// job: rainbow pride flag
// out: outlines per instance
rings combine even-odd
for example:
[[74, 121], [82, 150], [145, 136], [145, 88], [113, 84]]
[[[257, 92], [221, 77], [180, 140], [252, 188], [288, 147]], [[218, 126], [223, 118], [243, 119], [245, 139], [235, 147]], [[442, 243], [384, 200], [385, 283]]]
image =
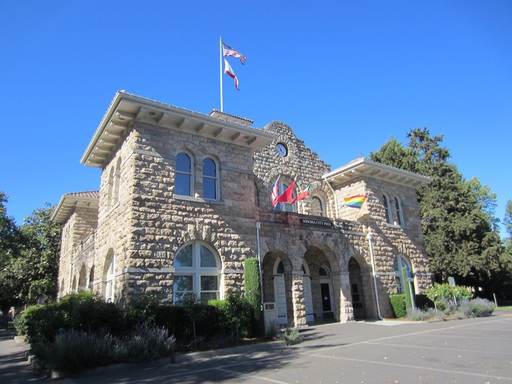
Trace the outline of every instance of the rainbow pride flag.
[[366, 200], [368, 196], [367, 194], [361, 194], [357, 195], [351, 196], [344, 198], [344, 206], [356, 208], [361, 208], [361, 207]]

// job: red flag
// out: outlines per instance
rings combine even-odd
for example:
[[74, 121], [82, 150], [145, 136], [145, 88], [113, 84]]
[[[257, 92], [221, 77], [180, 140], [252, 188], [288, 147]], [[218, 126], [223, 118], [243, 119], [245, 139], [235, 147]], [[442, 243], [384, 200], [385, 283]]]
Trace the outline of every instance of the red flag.
[[292, 200], [291, 204], [293, 204], [296, 202], [301, 200], [305, 198], [309, 195], [309, 190], [311, 189], [312, 185], [313, 184], [309, 184], [303, 191], [299, 193], [299, 194], [296, 198]]
[[225, 63], [225, 66], [224, 73], [228, 75], [234, 79], [235, 86], [238, 91], [239, 89], [238, 84], [239, 84], [238, 80], [233, 70], [229, 64], [226, 59], [224, 59]]
[[279, 203], [291, 203], [293, 199], [292, 195], [293, 195], [294, 188], [295, 184], [295, 181], [293, 181], [290, 186], [286, 189], [284, 193], [279, 196], [276, 200]]

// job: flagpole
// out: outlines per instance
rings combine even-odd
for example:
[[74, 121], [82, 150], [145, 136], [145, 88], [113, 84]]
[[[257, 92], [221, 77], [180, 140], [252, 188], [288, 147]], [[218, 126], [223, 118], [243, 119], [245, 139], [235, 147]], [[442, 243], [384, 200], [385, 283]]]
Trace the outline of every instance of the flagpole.
[[222, 37], [220, 37], [220, 112], [223, 112], [223, 80], [222, 61], [223, 56], [222, 51]]

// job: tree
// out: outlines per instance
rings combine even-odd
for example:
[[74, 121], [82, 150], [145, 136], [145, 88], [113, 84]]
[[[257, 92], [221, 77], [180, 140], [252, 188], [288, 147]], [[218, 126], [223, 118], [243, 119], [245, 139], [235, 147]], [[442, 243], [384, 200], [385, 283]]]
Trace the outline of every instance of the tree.
[[13, 218], [7, 216], [7, 211], [5, 204], [9, 200], [3, 191], [0, 191], [0, 311], [6, 313], [11, 306], [19, 303], [12, 299], [15, 294], [15, 286], [16, 282], [11, 272], [11, 265], [13, 261], [20, 257], [21, 234]]
[[7, 212], [4, 204], [7, 200], [5, 194], [0, 191], [0, 309], [5, 312], [9, 307], [35, 303], [39, 298], [52, 299], [56, 298], [59, 259], [61, 226], [51, 221], [54, 208], [49, 206], [43, 209], [36, 209], [25, 221], [21, 228], [16, 225], [13, 219], [7, 216]]
[[511, 242], [512, 234], [512, 200], [508, 200], [506, 208], [505, 216], [503, 221], [507, 232], [509, 237], [508, 240], [509, 244]]
[[418, 194], [426, 251], [430, 261], [431, 269], [438, 281], [446, 282], [449, 276], [454, 276], [459, 284], [492, 289], [491, 285], [495, 285], [497, 279], [510, 274], [503, 247], [497, 232], [498, 221], [495, 217], [496, 197], [487, 186], [483, 186], [476, 178], [466, 182], [455, 165], [449, 162], [450, 156], [449, 150], [441, 146], [443, 136], [432, 136], [426, 128], [421, 129], [417, 128], [408, 132], [409, 145], [406, 149], [396, 139], [392, 139], [383, 145], [379, 151], [370, 155], [373, 160], [431, 177], [433, 181], [419, 190]]
[[57, 294], [58, 269], [60, 252], [61, 226], [51, 220], [54, 208], [47, 204], [47, 207], [43, 209], [36, 209], [30, 216], [26, 218], [21, 230], [25, 240], [25, 246], [22, 253], [21, 264], [22, 270], [18, 270], [20, 277], [24, 284], [19, 294], [23, 301], [27, 303], [35, 302], [40, 298], [55, 299]]

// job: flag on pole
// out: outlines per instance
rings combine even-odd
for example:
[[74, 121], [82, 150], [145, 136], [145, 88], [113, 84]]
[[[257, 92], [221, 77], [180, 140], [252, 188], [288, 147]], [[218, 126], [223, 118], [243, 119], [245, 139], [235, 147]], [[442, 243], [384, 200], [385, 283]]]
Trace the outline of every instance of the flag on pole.
[[357, 195], [351, 196], [344, 198], [344, 206], [356, 208], [361, 208], [368, 196], [367, 194], [361, 194]]
[[293, 181], [287, 189], [276, 199], [277, 203], [291, 203], [293, 199], [292, 197], [295, 185], [295, 181]]
[[226, 59], [224, 59], [225, 65], [224, 73], [233, 78], [236, 89], [239, 90], [238, 83], [239, 85], [238, 79], [235, 74], [233, 70], [229, 64]]
[[273, 207], [275, 208], [278, 202], [277, 203], [277, 199], [279, 196], [279, 181], [280, 177], [279, 175], [271, 190], [271, 199]]
[[236, 50], [224, 43], [222, 43], [223, 45], [223, 55], [225, 56], [229, 56], [239, 58], [242, 64], [245, 64], [246, 58], [246, 57]]
[[296, 198], [292, 200], [291, 204], [293, 204], [296, 202], [301, 200], [305, 198], [309, 195], [309, 192], [312, 186], [312, 184], [309, 184], [303, 191], [299, 193], [299, 194]]

